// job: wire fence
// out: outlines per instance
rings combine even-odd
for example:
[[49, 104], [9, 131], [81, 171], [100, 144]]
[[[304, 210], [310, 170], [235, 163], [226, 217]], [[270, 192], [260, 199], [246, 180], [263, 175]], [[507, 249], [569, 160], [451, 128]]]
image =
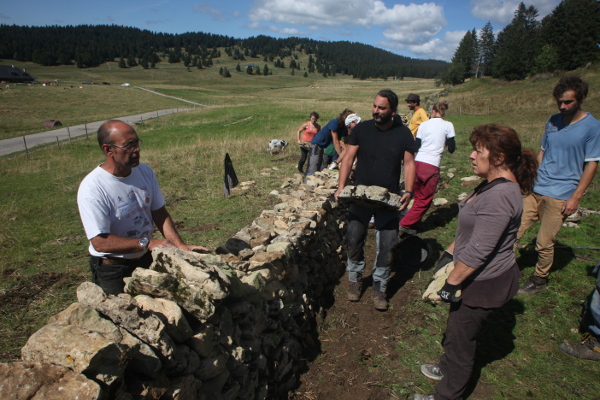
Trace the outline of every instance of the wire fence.
[[[68, 141], [71, 145], [73, 139], [78, 137], [85, 136], [88, 140], [90, 135], [95, 136], [97, 129], [106, 121], [97, 121], [73, 126], [68, 125], [62, 128], [44, 132], [36, 133], [14, 138], [6, 139], [0, 141], [0, 156], [8, 155], [19, 152], [25, 151], [25, 155], [29, 160], [29, 154], [32, 148], [42, 145], [46, 145], [54, 143], [60, 148], [62, 142]], [[170, 115], [190, 110], [190, 108], [173, 108], [169, 109], [160, 110], [134, 115], [116, 118], [132, 125], [141, 125], [148, 119], [164, 117]]]

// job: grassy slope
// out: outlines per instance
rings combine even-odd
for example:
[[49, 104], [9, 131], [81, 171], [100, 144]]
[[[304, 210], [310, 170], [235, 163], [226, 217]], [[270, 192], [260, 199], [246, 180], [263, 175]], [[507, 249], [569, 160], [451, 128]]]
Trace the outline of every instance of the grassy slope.
[[[52, 69], [28, 70], [37, 76], [74, 76], [70, 80], [124, 81], [213, 106], [150, 122], [137, 130], [144, 141], [142, 159], [155, 169], [173, 215], [188, 242], [215, 247], [275, 202], [267, 193], [279, 186], [282, 178], [293, 174], [298, 154], [293, 144], [286, 155], [271, 158], [265, 151], [268, 139], [279, 138], [294, 141], [295, 131], [313, 109], [321, 114], [323, 124], [348, 106], [368, 118], [372, 95], [382, 87], [392, 87], [402, 99], [409, 92], [427, 93], [435, 91], [430, 81], [381, 82], [357, 81], [342, 77], [330, 78], [289, 76], [289, 70], [278, 71], [271, 77], [252, 76], [234, 71], [235, 63], [229, 63], [232, 79], [215, 78], [217, 66], [201, 71], [162, 67], [157, 71], [112, 71], [116, 79], [109, 79], [102, 70], [65, 72]], [[73, 146], [51, 147], [34, 151], [29, 162], [21, 156], [0, 158], [0, 246], [1, 295], [5, 308], [0, 315], [0, 356], [4, 361], [15, 357], [28, 336], [51, 316], [72, 301], [77, 283], [88, 278], [86, 241], [77, 214], [75, 199], [79, 181], [103, 158], [93, 141], [79, 140]], [[557, 270], [552, 273], [551, 289], [535, 297], [515, 300], [510, 311], [502, 313], [494, 328], [516, 339], [485, 344], [491, 352], [490, 363], [482, 372], [481, 382], [491, 388], [492, 398], [597, 398], [600, 386], [593, 377], [600, 372], [598, 365], [569, 358], [557, 349], [563, 339], [577, 340], [577, 335], [570, 330], [576, 327], [580, 304], [593, 287], [593, 279], [587, 275], [592, 263], [557, 251]], [[439, 195], [454, 201], [459, 193], [470, 190], [460, 185], [459, 177], [470, 175], [468, 134], [475, 125], [487, 122], [503, 122], [514, 126], [530, 147], [538, 148], [544, 120], [556, 110], [550, 95], [556, 77], [535, 82], [501, 83], [486, 80], [473, 82], [453, 90], [447, 98], [451, 107], [447, 118], [456, 125], [458, 149], [455, 154], [445, 156], [444, 167], [457, 169], [456, 176]], [[432, 361], [439, 357], [441, 335], [445, 326], [445, 307], [433, 308], [416, 300], [407, 306], [407, 312], [424, 316], [419, 327], [406, 327], [407, 332], [418, 333], [419, 340], [398, 340], [404, 358], [390, 362], [392, 371], [415, 360]], [[596, 246], [600, 243], [597, 231], [598, 215], [582, 221], [580, 229], [562, 229], [558, 237], [559, 243], [571, 246]], [[229, 152], [241, 181], [256, 180], [256, 188], [224, 200], [222, 196], [222, 162], [225, 152]], [[598, 70], [587, 70], [582, 72], [593, 88], [584, 108], [600, 116]], [[439, 250], [451, 242], [455, 227], [455, 219], [428, 232], [424, 235], [436, 243]], [[526, 276], [531, 273], [536, 258], [533, 249], [534, 227], [522, 241], [529, 246], [521, 251], [519, 260]], [[399, 383], [389, 389], [399, 394], [415, 391], [431, 392], [432, 383], [420, 377], [415, 382], [403, 382], [399, 376]], [[582, 202], [583, 207], [600, 209], [597, 177]], [[115, 111], [104, 104], [94, 111], [108, 119]], [[414, 278], [414, 284], [424, 288], [429, 274], [422, 273]], [[574, 250], [577, 254], [598, 259], [600, 255], [590, 250]], [[18, 120], [12, 121], [14, 131], [29, 129], [25, 117], [20, 127]], [[85, 117], [90, 113], [87, 108], [77, 113]], [[118, 105], [122, 106], [132, 99], [120, 99]], [[111, 85], [109, 90], [117, 92], [122, 88]], [[106, 90], [99, 86], [89, 90]]]

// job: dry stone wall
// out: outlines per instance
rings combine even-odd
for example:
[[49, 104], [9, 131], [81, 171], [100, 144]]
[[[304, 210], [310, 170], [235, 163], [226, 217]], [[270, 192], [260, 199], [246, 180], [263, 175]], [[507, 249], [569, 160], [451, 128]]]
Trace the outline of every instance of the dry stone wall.
[[266, 210], [219, 249], [220, 255], [185, 252], [175, 249], [158, 249], [153, 251], [154, 261], [150, 269], [137, 269], [126, 282], [125, 293], [117, 296], [107, 295], [97, 286], [89, 282], [81, 284], [77, 291], [77, 302], [49, 320], [48, 324], [32, 335], [23, 349], [21, 362], [0, 365], [0, 398], [39, 399], [205, 399], [243, 400], [287, 398], [287, 393], [294, 388], [305, 361], [318, 354], [317, 320], [330, 294], [344, 272], [343, 233], [346, 222], [346, 209], [331, 198], [337, 186], [337, 172], [327, 171], [311, 177], [304, 184], [300, 175], [285, 181], [280, 190], [274, 193], [282, 201], [271, 210]]

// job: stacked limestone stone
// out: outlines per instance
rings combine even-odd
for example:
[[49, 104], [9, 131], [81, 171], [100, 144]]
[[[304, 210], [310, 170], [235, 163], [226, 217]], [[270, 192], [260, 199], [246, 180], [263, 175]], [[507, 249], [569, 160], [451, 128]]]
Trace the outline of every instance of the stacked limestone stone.
[[312, 177], [304, 184], [300, 175], [286, 181], [277, 195], [282, 201], [271, 210], [266, 210], [250, 225], [240, 230], [234, 237], [250, 245], [235, 254], [218, 255], [183, 252], [176, 249], [153, 250], [154, 263], [149, 270], [138, 269], [126, 283], [126, 294], [106, 296], [99, 287], [89, 282], [83, 283], [77, 290], [78, 301], [51, 319], [48, 324], [31, 336], [22, 352], [22, 362], [0, 365], [0, 398], [39, 399], [266, 399], [283, 398], [296, 384], [304, 360], [315, 355], [318, 350], [316, 322], [325, 299], [343, 274], [342, 240], [346, 213], [331, 197], [337, 185], [336, 176], [327, 171]]

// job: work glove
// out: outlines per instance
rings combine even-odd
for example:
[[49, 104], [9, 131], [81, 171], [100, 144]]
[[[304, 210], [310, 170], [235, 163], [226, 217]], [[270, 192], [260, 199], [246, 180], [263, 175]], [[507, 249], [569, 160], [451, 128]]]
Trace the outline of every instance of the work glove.
[[443, 287], [437, 293], [444, 302], [451, 303], [456, 303], [460, 301], [462, 293], [461, 292], [461, 285], [454, 285], [450, 284], [446, 281]]
[[434, 271], [434, 273], [438, 271], [443, 267], [453, 260], [453, 255], [447, 251], [444, 251], [443, 255], [440, 258]]

